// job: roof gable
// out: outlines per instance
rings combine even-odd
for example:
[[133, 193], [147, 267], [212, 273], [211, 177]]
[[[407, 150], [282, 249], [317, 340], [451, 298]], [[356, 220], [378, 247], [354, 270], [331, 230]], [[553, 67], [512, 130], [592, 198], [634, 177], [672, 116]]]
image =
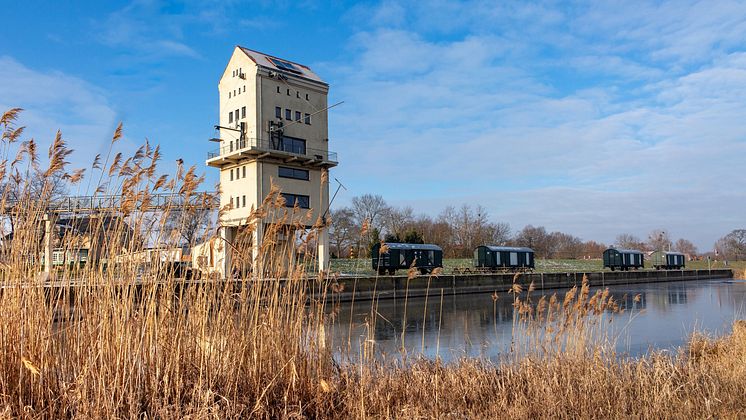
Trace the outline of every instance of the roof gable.
[[240, 50], [250, 58], [253, 62], [259, 66], [287, 74], [298, 76], [316, 82], [326, 84], [321, 78], [308, 67], [302, 64], [263, 53], [239, 46], [237, 46]]

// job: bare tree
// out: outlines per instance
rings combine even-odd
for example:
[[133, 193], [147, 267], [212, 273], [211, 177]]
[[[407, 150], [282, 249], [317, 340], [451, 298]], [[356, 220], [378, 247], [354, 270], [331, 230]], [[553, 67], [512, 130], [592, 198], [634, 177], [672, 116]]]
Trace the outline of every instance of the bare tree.
[[650, 251], [666, 251], [670, 250], [672, 246], [672, 242], [669, 237], [668, 233], [659, 229], [657, 229], [650, 232], [648, 236], [647, 244]]
[[723, 258], [734, 260], [740, 260], [746, 258], [746, 229], [736, 229], [718, 240], [715, 246], [717, 253], [723, 256]]
[[344, 207], [330, 212], [331, 223], [329, 232], [331, 241], [335, 248], [337, 257], [342, 258], [349, 255], [350, 248], [356, 243], [356, 236], [359, 232], [359, 228], [356, 227], [354, 213], [352, 209], [348, 207]]
[[583, 243], [581, 239], [572, 235], [560, 232], [552, 232], [549, 237], [552, 248], [552, 252], [551, 257], [555, 257], [575, 259], [579, 258], [582, 254], [583, 248]]
[[624, 233], [617, 236], [615, 240], [615, 246], [622, 249], [641, 249], [645, 246], [638, 237], [628, 233]]
[[607, 248], [605, 244], [599, 243], [591, 240], [584, 243], [582, 247], [582, 253], [585, 258], [601, 258], [604, 250]]
[[503, 234], [505, 226], [501, 226], [499, 230], [493, 223], [489, 222], [488, 215], [486, 211], [483, 207], [478, 205], [473, 209], [466, 204], [457, 210], [450, 206], [445, 209], [439, 217], [440, 221], [445, 223], [450, 226], [451, 241], [449, 243], [453, 256], [459, 256], [463, 257], [470, 256], [477, 245], [492, 244], [496, 236]]
[[382, 196], [378, 195], [365, 194], [365, 195], [352, 198], [352, 208], [358, 225], [361, 226], [366, 220], [368, 223], [370, 228], [382, 228], [382, 221], [383, 215], [387, 212], [389, 207]]
[[500, 246], [506, 245], [510, 241], [511, 235], [511, 229], [509, 223], [499, 222], [494, 223], [490, 223], [487, 227], [487, 237], [490, 239], [485, 244]]
[[212, 210], [205, 208], [185, 208], [171, 211], [167, 216], [166, 227], [169, 231], [175, 232], [178, 236], [178, 245], [191, 247], [202, 241], [208, 226], [214, 214]]
[[414, 221], [414, 210], [408, 206], [403, 208], [389, 207], [386, 210], [383, 216], [382, 224], [387, 234], [398, 236], [403, 236], [406, 231], [412, 228], [412, 225]]
[[544, 227], [535, 227], [531, 225], [526, 225], [521, 231], [517, 233], [513, 240], [513, 243], [518, 246], [527, 247], [531, 248], [536, 252], [536, 256], [542, 258], [548, 258], [548, 256], [551, 252], [549, 240], [549, 236]]
[[677, 240], [673, 248], [677, 251], [687, 255], [690, 260], [694, 258], [697, 254], [697, 248], [693, 243], [688, 240], [682, 238]]

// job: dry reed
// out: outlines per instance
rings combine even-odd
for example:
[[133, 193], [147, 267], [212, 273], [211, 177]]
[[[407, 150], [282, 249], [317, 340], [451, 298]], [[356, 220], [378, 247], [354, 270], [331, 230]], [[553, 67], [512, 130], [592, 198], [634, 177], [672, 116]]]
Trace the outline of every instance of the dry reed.
[[[0, 311], [0, 416], [5, 417], [163, 418], [246, 417], [269, 418], [306, 417], [327, 418], [648, 417], [742, 417], [746, 412], [746, 324], [737, 323], [731, 336], [717, 341], [695, 336], [687, 350], [674, 355], [657, 353], [635, 360], [619, 357], [610, 350], [602, 325], [610, 312], [622, 311], [606, 290], [591, 294], [586, 283], [564, 295], [532, 301], [533, 286], [513, 285], [515, 346], [513, 354], [499, 362], [468, 358], [451, 364], [406, 357], [391, 361], [376, 358], [374, 326], [378, 317], [375, 299], [371, 304], [367, 345], [355, 362], [337, 364], [326, 333], [336, 314], [327, 291], [338, 287], [330, 277], [312, 275], [314, 229], [293, 241], [274, 240], [290, 230], [302, 233], [304, 215], [301, 209], [286, 210], [277, 189], [273, 189], [260, 208], [252, 210], [249, 221], [268, 220], [264, 245], [253, 259], [252, 227], [243, 228], [231, 244], [240, 278], [230, 282], [206, 280], [196, 285], [175, 277], [170, 266], [153, 260], [145, 264], [133, 257], [149, 243], [175, 248], [179, 229], [166, 228], [169, 213], [191, 211], [187, 204], [156, 212], [146, 211], [155, 193], [167, 191], [185, 199], [195, 196], [202, 181], [194, 167], [186, 169], [180, 163], [174, 177], [156, 175], [160, 151], [146, 143], [129, 158], [112, 150], [123, 131], [118, 126], [105, 159], [97, 156], [87, 173], [68, 169], [69, 150], [59, 132], [50, 148], [48, 168], [40, 168], [33, 141], [18, 145], [24, 129], [14, 126], [21, 110], [13, 109], [1, 115], [2, 149], [0, 168], [3, 189], [0, 205], [5, 211], [4, 236], [0, 249]], [[54, 196], [53, 179], [62, 178], [79, 185], [86, 176], [91, 191], [121, 196], [121, 208], [90, 219], [92, 235], [101, 239], [92, 243], [89, 255], [100, 263], [58, 269], [51, 280], [40, 275], [44, 235], [44, 211]], [[59, 239], [61, 248], [71, 252], [82, 248], [80, 236], [68, 233]], [[250, 273], [241, 270], [250, 263], [255, 269]], [[297, 247], [307, 251], [298, 260]], [[315, 221], [316, 230], [326, 221]]]

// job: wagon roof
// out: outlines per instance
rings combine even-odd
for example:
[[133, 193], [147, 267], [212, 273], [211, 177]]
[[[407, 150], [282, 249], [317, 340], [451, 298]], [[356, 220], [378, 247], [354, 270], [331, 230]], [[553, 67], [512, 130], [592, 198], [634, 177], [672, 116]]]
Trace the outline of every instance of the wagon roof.
[[609, 248], [607, 251], [612, 250], [622, 253], [641, 254], [643, 254], [643, 252], [638, 250], [626, 249]]
[[418, 244], [402, 243], [386, 242], [385, 245], [390, 249], [398, 249], [421, 250], [435, 250], [442, 251], [441, 247], [433, 244]]
[[482, 246], [492, 251], [498, 251], [521, 252], [529, 252], [533, 253], [534, 252], [531, 248], [525, 247], [519, 247], [497, 246], [493, 246], [486, 245]]
[[685, 256], [685, 254], [679, 252], [671, 251], [664, 251], [663, 254], [666, 255], [674, 255]]

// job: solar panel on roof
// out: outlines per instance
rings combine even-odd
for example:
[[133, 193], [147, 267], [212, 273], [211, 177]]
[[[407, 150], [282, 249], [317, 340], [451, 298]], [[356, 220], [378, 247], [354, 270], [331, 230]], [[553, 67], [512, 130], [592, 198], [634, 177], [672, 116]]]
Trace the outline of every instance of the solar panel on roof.
[[269, 59], [274, 65], [283, 70], [285, 70], [293, 72], [299, 72], [301, 71], [292, 64], [281, 60], [280, 60], [273, 58], [269, 58]]

